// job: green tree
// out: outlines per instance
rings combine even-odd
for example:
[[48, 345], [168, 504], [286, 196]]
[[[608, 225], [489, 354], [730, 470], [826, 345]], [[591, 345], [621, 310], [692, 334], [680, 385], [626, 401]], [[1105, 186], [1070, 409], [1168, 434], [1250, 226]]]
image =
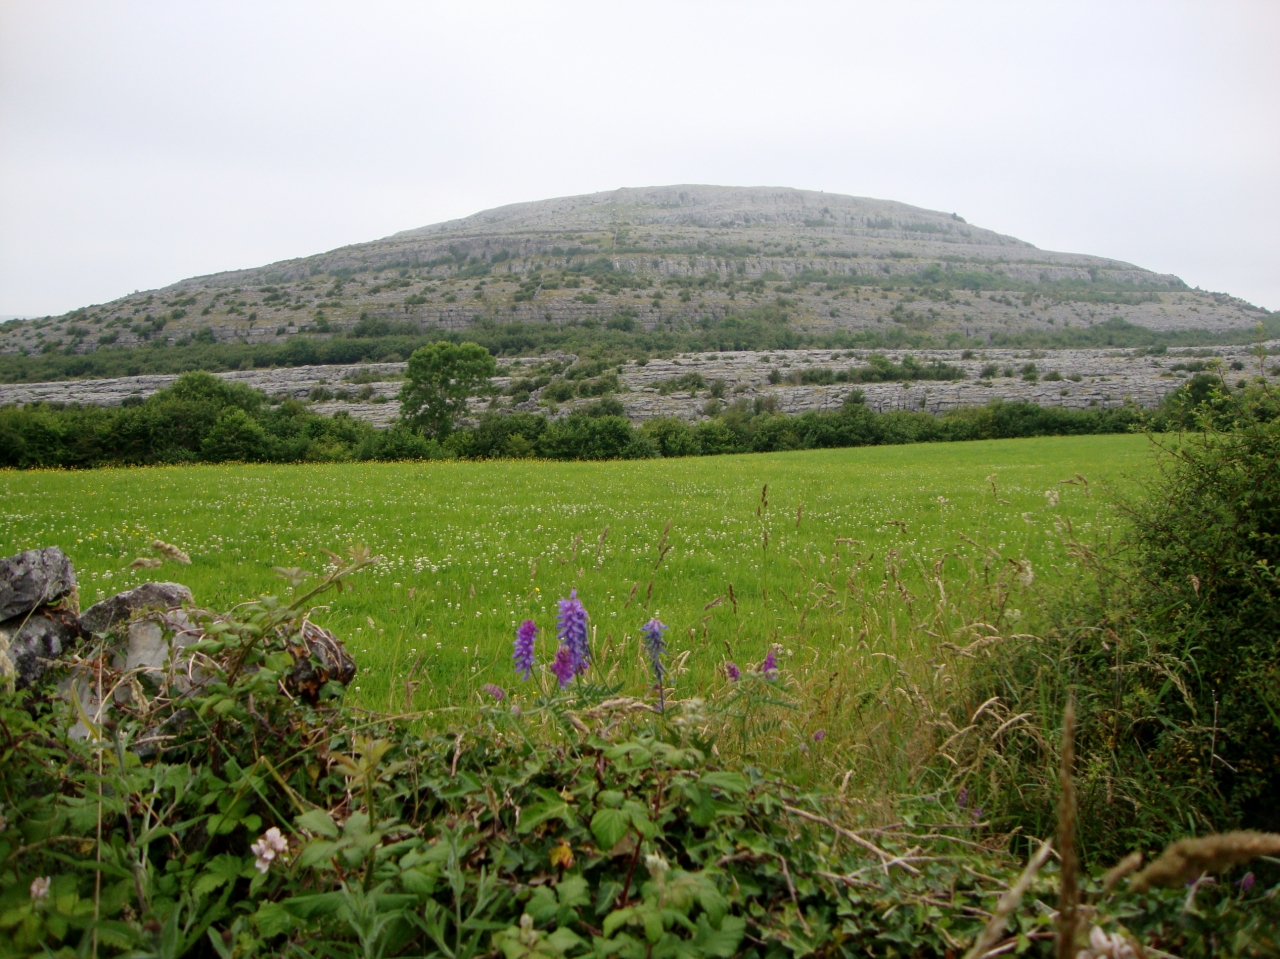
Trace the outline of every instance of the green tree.
[[451, 432], [456, 418], [465, 411], [467, 398], [484, 388], [495, 371], [495, 361], [487, 349], [473, 342], [462, 343], [436, 342], [415, 350], [408, 361], [406, 382], [399, 395], [402, 417], [411, 426], [431, 436], [444, 436]]

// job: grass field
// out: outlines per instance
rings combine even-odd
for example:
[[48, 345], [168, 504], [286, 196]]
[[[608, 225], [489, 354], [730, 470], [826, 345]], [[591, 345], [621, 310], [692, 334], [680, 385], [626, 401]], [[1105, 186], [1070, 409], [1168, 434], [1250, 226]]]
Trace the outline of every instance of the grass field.
[[[901, 655], [927, 609], [950, 603], [944, 584], [993, 547], [1006, 560], [1028, 559], [1039, 578], [1067, 561], [1055, 534], [1055, 516], [1094, 536], [1113, 520], [1099, 488], [1130, 489], [1150, 464], [1148, 440], [1135, 436], [1091, 436], [590, 464], [523, 462], [194, 467], [66, 472], [0, 472], [0, 553], [58, 544], [72, 557], [80, 576], [82, 606], [147, 579], [183, 581], [201, 604], [221, 609], [254, 595], [287, 589], [271, 567], [324, 568], [325, 553], [362, 542], [384, 558], [314, 616], [348, 642], [361, 666], [357, 699], [375, 708], [434, 710], [475, 702], [483, 682], [515, 687], [509, 657], [514, 625], [527, 616], [540, 625], [539, 661], [554, 653], [555, 600], [576, 587], [591, 616], [600, 673], [638, 693], [646, 687], [636, 628], [653, 614], [668, 624], [676, 694], [691, 695], [713, 683], [727, 657], [743, 666], [761, 660], [773, 641], [791, 651], [793, 669], [818, 665], [824, 643], [847, 650], [875, 633], [888, 655]], [[194, 564], [137, 571], [127, 568], [157, 537], [187, 550]], [[1080, 473], [1089, 486], [1061, 484]]]

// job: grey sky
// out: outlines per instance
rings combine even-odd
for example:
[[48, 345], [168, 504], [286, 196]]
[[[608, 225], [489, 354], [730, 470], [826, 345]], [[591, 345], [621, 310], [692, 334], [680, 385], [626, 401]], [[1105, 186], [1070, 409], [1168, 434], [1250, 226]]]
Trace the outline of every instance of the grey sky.
[[789, 186], [892, 199], [946, 211], [1047, 248], [1112, 256], [1280, 309], [1280, 3], [799, 3], [511, 3], [135, 2], [0, 0], [0, 315], [56, 313], [195, 275], [304, 255], [508, 203], [619, 187], [679, 183]]

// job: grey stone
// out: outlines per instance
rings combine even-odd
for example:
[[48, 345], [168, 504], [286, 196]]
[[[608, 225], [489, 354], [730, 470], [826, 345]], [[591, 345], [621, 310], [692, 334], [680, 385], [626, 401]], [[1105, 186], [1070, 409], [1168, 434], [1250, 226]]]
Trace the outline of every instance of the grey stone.
[[75, 590], [77, 584], [74, 570], [68, 557], [57, 546], [27, 551], [0, 560], [0, 621], [24, 615], [42, 605], [53, 603]]
[[37, 683], [53, 662], [78, 643], [83, 636], [73, 613], [66, 610], [43, 608], [29, 614], [13, 618], [0, 624], [0, 674], [11, 675], [17, 688], [25, 688]]
[[147, 583], [133, 589], [120, 593], [92, 606], [80, 616], [80, 625], [87, 633], [102, 634], [114, 628], [128, 624], [135, 611], [151, 608], [168, 610], [191, 604], [194, 600], [191, 591], [184, 585], [173, 583]]

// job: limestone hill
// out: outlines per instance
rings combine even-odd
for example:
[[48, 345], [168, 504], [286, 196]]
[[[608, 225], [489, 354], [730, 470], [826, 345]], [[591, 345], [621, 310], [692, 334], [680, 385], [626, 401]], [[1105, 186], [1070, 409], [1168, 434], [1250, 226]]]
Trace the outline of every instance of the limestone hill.
[[[52, 318], [11, 322], [0, 328], [0, 354], [82, 354], [144, 345], [269, 344], [293, 338], [428, 336], [484, 327], [541, 330], [575, 326], [615, 331], [619, 337], [711, 327], [740, 319], [785, 329], [814, 343], [840, 335], [882, 337], [889, 345], [993, 343], [1030, 331], [1056, 335], [1118, 320], [1156, 331], [1199, 331], [1242, 338], [1269, 314], [1236, 298], [1189, 289], [1176, 277], [1101, 257], [1047, 251], [969, 223], [959, 216], [888, 201], [774, 187], [672, 186], [630, 189], [511, 205], [369, 242], [253, 269], [207, 275]], [[778, 348], [787, 342], [756, 343], [747, 333], [717, 348]], [[528, 335], [513, 351], [530, 349]]]

